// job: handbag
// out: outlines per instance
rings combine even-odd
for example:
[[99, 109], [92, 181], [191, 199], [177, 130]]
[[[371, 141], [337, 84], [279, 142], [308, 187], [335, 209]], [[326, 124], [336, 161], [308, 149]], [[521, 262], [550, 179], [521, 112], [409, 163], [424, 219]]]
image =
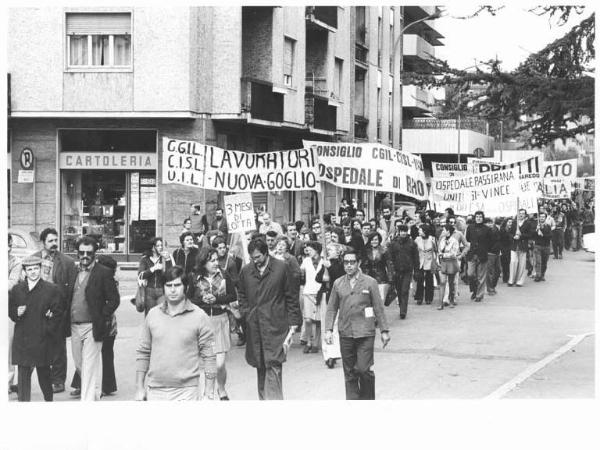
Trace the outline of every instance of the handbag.
[[444, 259], [442, 258], [440, 262], [440, 269], [441, 273], [449, 275], [458, 273], [459, 271], [459, 265], [457, 259], [453, 258]]
[[139, 273], [137, 281], [138, 282], [138, 286], [135, 299], [135, 307], [138, 312], [143, 312], [145, 309], [145, 289], [147, 285], [147, 281], [141, 277], [143, 273]]
[[395, 286], [391, 284], [384, 301], [384, 306], [388, 306], [397, 298], [397, 294]]

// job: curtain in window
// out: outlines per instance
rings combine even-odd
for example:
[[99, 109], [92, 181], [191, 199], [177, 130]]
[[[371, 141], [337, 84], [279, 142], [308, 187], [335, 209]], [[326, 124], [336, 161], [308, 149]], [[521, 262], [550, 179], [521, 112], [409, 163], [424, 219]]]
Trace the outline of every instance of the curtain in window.
[[88, 40], [87, 36], [83, 36], [71, 35], [70, 38], [70, 65], [88, 65]]
[[111, 64], [108, 60], [109, 56], [109, 36], [103, 35], [92, 35], [92, 66], [103, 66]]
[[130, 60], [131, 44], [131, 37], [128, 35], [114, 35], [114, 66], [127, 66], [131, 64]]

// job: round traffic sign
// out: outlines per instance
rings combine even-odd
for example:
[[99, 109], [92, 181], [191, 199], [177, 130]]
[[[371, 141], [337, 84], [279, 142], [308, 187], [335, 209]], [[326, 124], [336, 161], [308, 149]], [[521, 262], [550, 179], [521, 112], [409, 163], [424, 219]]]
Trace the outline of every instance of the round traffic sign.
[[25, 170], [31, 170], [33, 167], [34, 158], [33, 151], [29, 148], [25, 147], [22, 151], [20, 157], [20, 161], [21, 167]]

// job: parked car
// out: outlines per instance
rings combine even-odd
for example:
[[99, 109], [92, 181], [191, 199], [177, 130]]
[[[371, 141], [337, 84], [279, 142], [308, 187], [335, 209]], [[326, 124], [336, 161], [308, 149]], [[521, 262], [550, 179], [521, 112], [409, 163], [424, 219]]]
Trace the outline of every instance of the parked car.
[[22, 229], [10, 228], [7, 230], [12, 236], [13, 240], [12, 245], [12, 253], [13, 255], [22, 259], [38, 251], [43, 247], [36, 232], [28, 232]]

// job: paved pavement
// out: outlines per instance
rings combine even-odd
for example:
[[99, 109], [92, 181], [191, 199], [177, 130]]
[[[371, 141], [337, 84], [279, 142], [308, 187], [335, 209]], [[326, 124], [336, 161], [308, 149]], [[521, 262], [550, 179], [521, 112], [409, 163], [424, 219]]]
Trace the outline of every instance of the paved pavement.
[[[563, 260], [550, 259], [546, 282], [536, 283], [529, 279], [523, 288], [499, 286], [497, 295], [478, 303], [469, 301], [467, 286], [461, 283], [459, 304], [456, 308], [439, 311], [434, 306], [409, 304], [408, 318], [400, 322], [396, 306], [387, 307], [386, 313], [391, 324], [392, 341], [384, 351], [377, 339], [375, 356], [376, 394], [378, 399], [478, 399], [486, 397], [569, 342], [573, 336], [594, 332], [594, 256], [583, 252], [566, 252]], [[570, 351], [558, 357], [512, 389], [503, 398], [592, 398], [594, 394], [594, 335], [584, 339]], [[290, 351], [283, 373], [285, 399], [293, 400], [344, 400], [344, 386], [341, 365], [328, 370], [320, 354], [303, 354], [300, 346], [295, 344]], [[129, 400], [133, 398], [135, 375], [135, 352], [139, 325], [143, 318], [128, 301], [135, 289], [135, 271], [119, 271], [122, 302], [117, 314], [119, 331], [115, 346], [118, 392], [102, 401]], [[244, 360], [244, 348], [233, 347], [228, 357], [228, 390], [231, 400], [256, 400], [256, 373]], [[34, 374], [32, 400], [42, 400]], [[73, 401], [67, 392], [55, 396], [55, 401]], [[72, 360], [69, 354], [69, 379], [73, 372]]]

